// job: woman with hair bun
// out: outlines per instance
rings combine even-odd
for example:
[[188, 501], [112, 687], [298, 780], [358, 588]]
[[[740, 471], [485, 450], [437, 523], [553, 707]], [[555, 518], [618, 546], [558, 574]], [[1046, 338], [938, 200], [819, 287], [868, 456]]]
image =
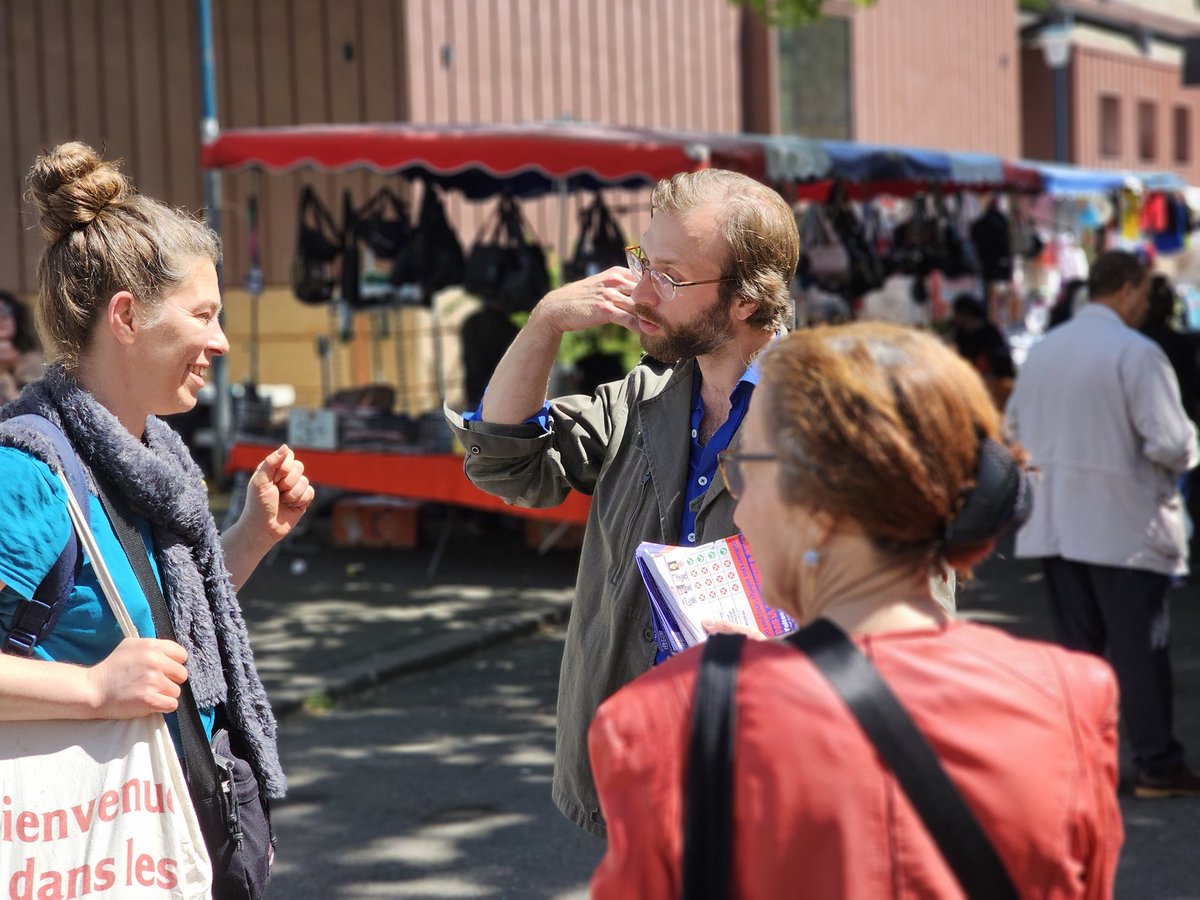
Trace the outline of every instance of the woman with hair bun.
[[[975, 370], [935, 337], [874, 322], [793, 333], [766, 350], [739, 447], [722, 455], [725, 486], [737, 500], [735, 521], [753, 547], [767, 602], [795, 617], [809, 635], [835, 627], [852, 641], [894, 693], [973, 815], [1020, 897], [1101, 898], [1111, 895], [1123, 830], [1116, 798], [1117, 690], [1112, 672], [1102, 660], [953, 618], [930, 594], [930, 573], [945, 565], [965, 572], [990, 554], [997, 538], [1028, 515], [1028, 490], [1021, 449], [1004, 444], [997, 410]], [[874, 745], [812, 658], [783, 640], [746, 641], [741, 647], [734, 707], [730, 897], [961, 898], [965, 890]], [[681, 896], [690, 717], [704, 647], [682, 653], [626, 687], [601, 706], [590, 730], [590, 752], [610, 842], [591, 884], [598, 900]]]
[[[269, 549], [295, 526], [314, 496], [301, 464], [284, 445], [265, 458], [252, 477], [243, 514], [228, 533], [217, 533], [200, 473], [180, 438], [158, 417], [192, 410], [216, 359], [230, 347], [219, 323], [218, 238], [209, 227], [182, 211], [137, 193], [115, 166], [81, 143], [68, 143], [37, 157], [28, 179], [47, 244], [39, 262], [36, 319], [52, 366], [0, 414], [0, 641], [0, 720], [134, 718], [161, 711], [173, 721], [184, 680], [189, 681], [209, 739], [216, 723], [226, 727], [240, 744], [261, 787], [271, 797], [282, 796], [286, 784], [278, 759], [271, 705], [258, 678], [236, 594]], [[71, 532], [65, 489], [56, 474], [62, 463], [48, 440], [25, 421], [8, 421], [25, 413], [45, 417], [66, 436], [88, 475], [90, 526], [141, 637], [125, 640], [105, 601], [89, 558], [83, 562], [56, 619], [27, 635], [30, 604]], [[170, 610], [178, 642], [157, 639], [151, 609], [96, 492], [98, 484], [131, 515]]]

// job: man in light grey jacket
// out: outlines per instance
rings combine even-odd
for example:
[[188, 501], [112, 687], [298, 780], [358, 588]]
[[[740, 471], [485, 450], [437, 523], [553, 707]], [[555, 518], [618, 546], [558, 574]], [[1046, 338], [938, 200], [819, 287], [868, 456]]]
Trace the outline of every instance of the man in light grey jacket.
[[[652, 217], [639, 245], [628, 250], [628, 268], [616, 267], [553, 291], [540, 301], [491, 379], [478, 418], [446, 414], [466, 452], [465, 472], [474, 484], [515, 504], [533, 507], [557, 506], [571, 489], [593, 496], [560, 676], [553, 799], [567, 817], [596, 836], [606, 834], [587, 757], [586, 732], [598, 703], [654, 664], [657, 652], [648, 604], [633, 555], [639, 541], [697, 545], [734, 534], [733, 505], [718, 474], [716, 455], [734, 440], [757, 378], [754, 357], [792, 318], [788, 288], [798, 261], [798, 236], [791, 208], [777, 193], [748, 177], [712, 168], [662, 181], [654, 192]], [[594, 395], [544, 400], [549, 376], [563, 333], [613, 321], [638, 333], [648, 357], [623, 380], [601, 386]]]
[[1141, 797], [1200, 795], [1200, 778], [1185, 766], [1183, 749], [1174, 736], [1167, 591], [1170, 577], [1187, 573], [1187, 545], [1177, 478], [1200, 460], [1195, 431], [1183, 408], [1174, 373], [1160, 348], [1137, 331], [1148, 309], [1149, 271], [1135, 255], [1113, 250], [1097, 258], [1088, 277], [1091, 302], [1035, 346], [1020, 371], [1006, 412], [1010, 431], [1026, 448], [1037, 471], [1032, 516], [1017, 536], [1017, 556], [1042, 558], [1057, 640], [1069, 648], [1100, 654], [1108, 651], [1121, 687], [1121, 709], [1137, 770], [1135, 793]]

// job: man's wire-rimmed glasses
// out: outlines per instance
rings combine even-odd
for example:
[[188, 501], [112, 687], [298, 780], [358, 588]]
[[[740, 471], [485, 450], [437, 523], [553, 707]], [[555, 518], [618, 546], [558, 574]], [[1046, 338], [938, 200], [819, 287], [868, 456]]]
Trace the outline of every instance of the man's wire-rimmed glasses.
[[632, 245], [625, 248], [627, 265], [638, 282], [648, 274], [653, 287], [660, 300], [667, 303], [674, 299], [677, 290], [682, 287], [718, 283], [733, 280], [732, 276], [714, 279], [680, 282], [676, 281], [664, 273], [650, 266], [639, 245]]

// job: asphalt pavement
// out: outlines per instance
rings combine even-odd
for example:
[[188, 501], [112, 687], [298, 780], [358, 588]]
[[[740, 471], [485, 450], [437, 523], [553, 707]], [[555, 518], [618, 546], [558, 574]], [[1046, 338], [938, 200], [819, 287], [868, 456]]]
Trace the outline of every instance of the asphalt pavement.
[[[458, 513], [446, 528], [447, 511], [427, 506], [422, 527], [422, 546], [406, 551], [332, 549], [326, 522], [320, 518], [256, 573], [240, 594], [259, 669], [279, 717], [327, 710], [348, 696], [403, 675], [433, 670], [567, 619], [578, 555], [556, 548], [543, 555], [527, 547], [520, 525], [510, 520], [481, 529], [473, 515]], [[1119, 898], [1200, 898], [1200, 880], [1190, 855], [1200, 843], [1200, 800], [1134, 800], [1129, 791], [1130, 766], [1122, 750], [1122, 801], [1127, 835], [1118, 884]], [[979, 567], [973, 582], [960, 589], [959, 606], [965, 614], [1024, 636], [1044, 639], [1050, 636], [1039, 567], [1000, 553]], [[1195, 768], [1200, 765], [1200, 578], [1171, 592], [1177, 730]], [[438, 540], [444, 541], [436, 573], [427, 573]]]

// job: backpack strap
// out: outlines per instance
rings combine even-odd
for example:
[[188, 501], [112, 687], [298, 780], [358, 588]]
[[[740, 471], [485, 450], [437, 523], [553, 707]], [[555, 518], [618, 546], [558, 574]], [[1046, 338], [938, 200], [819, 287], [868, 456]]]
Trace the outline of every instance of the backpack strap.
[[[52, 567], [35, 590], [33, 598], [20, 600], [14, 613], [11, 629], [0, 651], [7, 654], [26, 657], [32, 656], [34, 648], [53, 631], [72, 592], [82, 563], [82, 558], [75, 529], [71, 528], [65, 545]], [[87, 480], [78, 456], [63, 432], [46, 418], [35, 414], [25, 414], [6, 420], [38, 432], [51, 443], [68, 482], [85, 517], [89, 516]]]
[[744, 640], [743, 635], [713, 634], [705, 643], [694, 694], [687, 770], [685, 778], [682, 877], [682, 897], [686, 900], [724, 900], [731, 895], [732, 874], [734, 737], [736, 729], [736, 699], [738, 668]]
[[838, 626], [826, 619], [819, 619], [808, 626], [785, 636], [784, 641], [806, 654], [850, 710], [884, 762], [892, 772], [956, 878], [965, 895], [973, 900], [1016, 900], [1020, 896], [1004, 864], [981, 823], [943, 767], [941, 761], [875, 667]]

